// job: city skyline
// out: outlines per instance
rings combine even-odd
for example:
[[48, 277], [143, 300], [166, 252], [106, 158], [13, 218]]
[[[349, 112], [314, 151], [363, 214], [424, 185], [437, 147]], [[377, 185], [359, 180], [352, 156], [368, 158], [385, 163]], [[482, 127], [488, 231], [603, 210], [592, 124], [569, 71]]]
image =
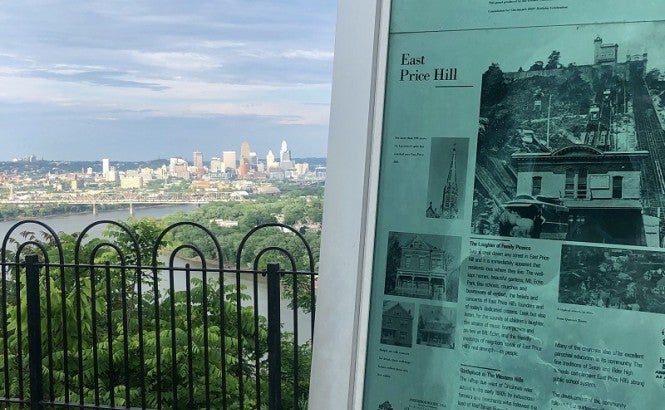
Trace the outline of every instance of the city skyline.
[[284, 139], [303, 157], [324, 157], [326, 151], [336, 4], [332, 1], [317, 2], [287, 1], [276, 4], [264, 1], [244, 2], [230, 0], [223, 3], [135, 2], [49, 2], [38, 7], [16, 3], [7, 3], [0, 7], [0, 33], [4, 40], [0, 50], [0, 147], [4, 160], [31, 155], [40, 158], [71, 160], [110, 157], [125, 161], [176, 156], [190, 158], [193, 148], [205, 152], [221, 151], [220, 147], [235, 147], [245, 140], [252, 141], [253, 151], [266, 153]]
[[[37, 161], [43, 160], [48, 161], [94, 162], [101, 161], [103, 167], [106, 160], [108, 166], [108, 161], [123, 162], [136, 162], [162, 160], [167, 160], [171, 158], [175, 158], [182, 159], [192, 164], [195, 162], [193, 157], [201, 154], [202, 160], [204, 164], [209, 164], [212, 159], [234, 158], [230, 162], [238, 163], [238, 160], [242, 143], [237, 150], [225, 148], [221, 150], [218, 149], [208, 152], [198, 149], [194, 149], [183, 155], [178, 154], [162, 156], [153, 158], [139, 158], [135, 160], [127, 160], [120, 158], [110, 158], [108, 155], [101, 158], [78, 158], [73, 160], [57, 158], [41, 157], [31, 154], [22, 155], [11, 158], [0, 158], [0, 163], [5, 162], [14, 162]], [[253, 149], [249, 152], [256, 155], [259, 162], [268, 163], [267, 159], [273, 152], [273, 148], [269, 147], [266, 152], [257, 152]], [[293, 158], [301, 159], [306, 158], [320, 158], [325, 159], [326, 155], [320, 156], [313, 156], [297, 155]], [[291, 158], [291, 148], [288, 149], [289, 161]], [[282, 140], [280, 146], [283, 147], [287, 140]], [[273, 159], [280, 163], [280, 156]], [[252, 145], [246, 141], [242, 141], [248, 143], [251, 149]]]

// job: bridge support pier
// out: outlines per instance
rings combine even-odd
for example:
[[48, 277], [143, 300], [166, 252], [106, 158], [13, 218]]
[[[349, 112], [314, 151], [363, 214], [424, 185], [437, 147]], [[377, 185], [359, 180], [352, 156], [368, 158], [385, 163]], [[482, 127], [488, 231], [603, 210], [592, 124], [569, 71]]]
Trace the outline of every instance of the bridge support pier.
[[134, 214], [133, 203], [129, 203], [129, 212], [130, 216], [134, 216]]
[[92, 213], [94, 217], [95, 215], [96, 217], [97, 213], [96, 203], [93, 203], [92, 206]]

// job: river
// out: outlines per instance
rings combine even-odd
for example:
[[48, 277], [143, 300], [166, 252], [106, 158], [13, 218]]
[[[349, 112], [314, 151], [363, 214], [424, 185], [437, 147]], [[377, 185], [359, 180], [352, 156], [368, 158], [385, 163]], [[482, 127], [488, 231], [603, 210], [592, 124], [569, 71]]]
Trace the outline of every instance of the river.
[[[94, 222], [102, 219], [119, 220], [125, 220], [130, 217], [129, 208], [123, 210], [103, 211], [95, 215], [88, 213], [48, 216], [33, 218], [45, 223], [57, 232], [73, 233], [82, 231], [85, 227]], [[134, 217], [139, 218], [145, 217], [162, 218], [178, 211], [188, 211], [194, 209], [196, 205], [168, 205], [170, 206], [152, 207], [134, 207]], [[0, 234], [3, 238], [6, 233], [17, 221], [4, 221], [0, 223]], [[25, 227], [30, 230], [30, 225]]]
[[[117, 220], [124, 221], [130, 217], [129, 209], [98, 212], [97, 216], [90, 213], [50, 216], [33, 218], [48, 225], [56, 232], [74, 233], [81, 231], [90, 224], [100, 220]], [[134, 217], [139, 219], [144, 217], [161, 218], [179, 211], [189, 211], [195, 208], [195, 205], [169, 205], [171, 206], [138, 208], [134, 207]], [[257, 281], [258, 293], [258, 311], [260, 315], [267, 316], [267, 285], [264, 277], [260, 276]], [[299, 343], [310, 339], [310, 315], [298, 311], [298, 325]], [[293, 331], [294, 327], [293, 311], [288, 307], [288, 301], [282, 300], [280, 304], [281, 319], [286, 331]], [[175, 290], [185, 290], [186, 286], [185, 272], [176, 272], [174, 283]], [[253, 287], [253, 279], [251, 275], [245, 273], [240, 282], [246, 287], [245, 293], [251, 294]], [[5, 234], [19, 221], [2, 221], [0, 225], [0, 237], [4, 238]], [[200, 268], [201, 264], [176, 258], [174, 262], [175, 267], [184, 267], [188, 262], [193, 269]], [[32, 231], [36, 232], [43, 231], [42, 227], [32, 224], [27, 224], [17, 229], [19, 231]], [[225, 275], [225, 284], [235, 283], [235, 275]], [[99, 235], [104, 227], [96, 227], [91, 231], [91, 235]], [[168, 289], [168, 279], [163, 279], [161, 285], [162, 290]], [[201, 272], [193, 272], [192, 277], [201, 279]], [[246, 305], [253, 305], [253, 299], [243, 302]], [[166, 265], [169, 261], [165, 256], [161, 261]]]

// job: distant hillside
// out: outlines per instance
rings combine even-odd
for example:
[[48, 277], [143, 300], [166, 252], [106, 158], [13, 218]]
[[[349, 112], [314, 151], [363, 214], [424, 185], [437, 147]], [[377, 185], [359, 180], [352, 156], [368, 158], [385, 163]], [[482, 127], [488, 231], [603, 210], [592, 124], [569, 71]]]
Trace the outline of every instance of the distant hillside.
[[[0, 161], [0, 173], [42, 174], [46, 174], [50, 172], [54, 174], [63, 173], [76, 173], [85, 172], [88, 168], [92, 168], [93, 172], [101, 173], [102, 169], [102, 165], [100, 160], [94, 161], [69, 161], [47, 160], [35, 160], [31, 161]], [[159, 168], [164, 165], [169, 166], [169, 161], [165, 159], [156, 159], [147, 161], [111, 161], [111, 165], [120, 171], [135, 170], [139, 168]], [[326, 166], [326, 158], [308, 157], [293, 159], [297, 163], [308, 163], [311, 170], [318, 166]]]
[[549, 114], [549, 141], [551, 149], [557, 149], [575, 143], [580, 143], [587, 124], [587, 115], [592, 104], [600, 104], [606, 91], [610, 90], [610, 95], [617, 113], [624, 112], [625, 90], [622, 81], [625, 75], [626, 65], [622, 64], [602, 66], [571, 66], [563, 68], [512, 73], [503, 73], [498, 65], [494, 64], [483, 74], [481, 100], [479, 138], [479, 150], [489, 155], [496, 155], [503, 158], [510, 158], [510, 153], [518, 151], [525, 152], [542, 150], [542, 146], [536, 144], [524, 145], [520, 134], [521, 130], [531, 130], [539, 142], [544, 143], [547, 137], [548, 119]]
[[327, 160], [327, 158], [323, 157], [306, 157], [302, 158], [294, 158], [295, 163], [305, 163], [309, 164], [310, 168], [313, 168], [317, 166], [326, 166]]
[[[56, 173], [72, 173], [85, 172], [88, 168], [92, 168], [93, 172], [102, 172], [102, 166], [101, 161], [68, 161], [46, 160], [34, 160], [32, 161], [6, 161], [0, 162], [0, 173], [32, 173], [37, 174]], [[141, 167], [157, 168], [163, 165], [168, 165], [168, 160], [159, 159], [150, 161], [111, 161], [111, 165], [120, 171], [132, 170]]]

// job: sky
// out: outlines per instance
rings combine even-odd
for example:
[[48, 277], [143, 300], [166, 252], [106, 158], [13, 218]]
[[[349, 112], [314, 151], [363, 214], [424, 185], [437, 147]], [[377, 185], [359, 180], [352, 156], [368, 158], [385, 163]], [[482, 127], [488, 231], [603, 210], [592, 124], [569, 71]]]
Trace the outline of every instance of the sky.
[[268, 151], [279, 152], [281, 140], [286, 140], [293, 157], [325, 157], [329, 116], [336, 5], [334, 0], [295, 0], [137, 1], [42, 0], [0, 2], [0, 161], [29, 155], [52, 160], [147, 160], [180, 156], [191, 161], [193, 151], [203, 151], [205, 162], [227, 150], [238, 150], [245, 140], [261, 159]]

